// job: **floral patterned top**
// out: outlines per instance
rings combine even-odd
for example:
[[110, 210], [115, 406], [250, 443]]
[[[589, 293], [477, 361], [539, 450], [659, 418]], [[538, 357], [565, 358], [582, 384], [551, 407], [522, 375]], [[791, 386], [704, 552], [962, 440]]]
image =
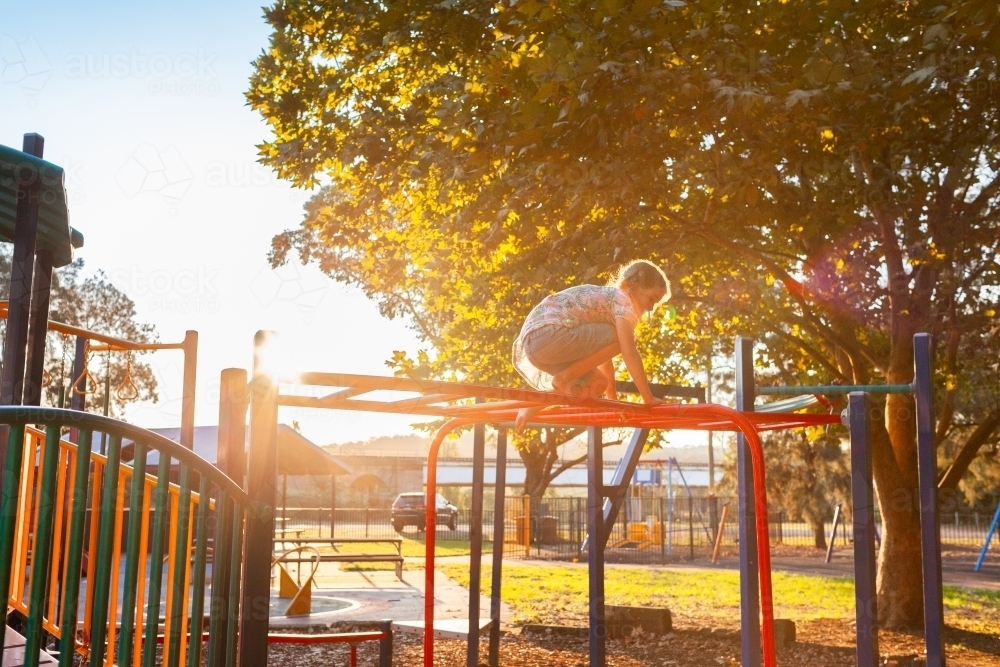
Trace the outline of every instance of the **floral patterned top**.
[[534, 366], [525, 352], [524, 341], [528, 334], [545, 327], [556, 326], [571, 328], [588, 323], [606, 323], [615, 324], [616, 320], [623, 319], [634, 328], [640, 319], [629, 296], [622, 289], [612, 286], [582, 285], [572, 287], [547, 297], [531, 310], [513, 346], [512, 360], [517, 371], [535, 388], [541, 390], [552, 390], [552, 376]]

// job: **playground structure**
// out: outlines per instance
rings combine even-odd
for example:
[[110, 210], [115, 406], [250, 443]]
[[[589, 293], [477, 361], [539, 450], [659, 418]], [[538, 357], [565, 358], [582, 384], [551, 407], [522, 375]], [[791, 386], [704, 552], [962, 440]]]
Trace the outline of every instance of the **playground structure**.
[[[279, 598], [291, 600], [284, 612], [285, 616], [309, 614], [311, 606], [312, 583], [320, 563], [320, 552], [312, 546], [305, 545], [292, 548], [272, 558], [272, 567], [277, 567], [279, 574]], [[307, 561], [311, 567], [304, 584], [299, 585], [293, 579], [285, 567], [285, 562], [293, 556], [305, 552], [309, 557], [296, 559]]]
[[[86, 397], [94, 392], [93, 388], [98, 382], [89, 369], [90, 354], [124, 352], [130, 356], [135, 352], [144, 352], [164, 350], [180, 350], [184, 353], [181, 408], [181, 444], [190, 449], [193, 439], [197, 360], [198, 331], [188, 330], [183, 341], [172, 343], [147, 343], [132, 341], [52, 320], [47, 320], [47, 331], [56, 332], [66, 337], [75, 336], [75, 351], [69, 385], [69, 409], [86, 411]], [[105, 370], [102, 411], [108, 417], [112, 392], [121, 400], [126, 401], [134, 399], [137, 391], [131, 377], [130, 367], [126, 372], [126, 377], [118, 387], [113, 389], [110, 384], [110, 373]], [[0, 319], [7, 319], [9, 315], [9, 301], [0, 301]], [[67, 407], [61, 391], [57, 407]], [[106, 438], [101, 442], [102, 452], [106, 444]], [[42, 386], [46, 385], [43, 374]]]
[[[803, 405], [815, 402], [811, 395], [850, 394], [846, 417], [851, 435], [858, 638], [857, 665], [867, 667], [878, 663], [876, 624], [874, 506], [869, 427], [871, 393], [911, 393], [915, 395], [921, 490], [921, 528], [924, 562], [925, 629], [928, 665], [943, 665], [942, 645], [943, 613], [934, 463], [929, 445], [932, 434], [930, 336], [915, 335], [915, 379], [912, 385], [756, 387], [752, 370], [752, 340], [737, 339], [737, 409], [707, 404], [668, 404], [653, 406], [573, 397], [535, 391], [408, 379], [311, 372], [283, 379], [269, 369], [268, 350], [273, 334], [259, 332], [255, 341], [254, 369], [251, 383], [249, 467], [251, 498], [261, 506], [273, 505], [275, 432], [279, 407], [339, 409], [431, 415], [448, 419], [434, 437], [428, 456], [427, 495], [436, 494], [436, 456], [445, 436], [458, 427], [475, 426], [474, 471], [483, 470], [484, 423], [497, 425], [497, 483], [500, 487], [507, 428], [521, 407], [541, 407], [533, 423], [584, 426], [588, 433], [588, 556], [590, 587], [590, 663], [596, 667], [605, 665], [604, 548], [627, 487], [603, 484], [601, 427], [633, 428], [634, 432], [626, 457], [638, 456], [650, 428], [737, 431], [739, 476], [742, 645], [743, 665], [776, 665], [763, 449], [758, 432], [842, 422], [840, 415], [754, 410], [755, 395], [791, 395], [797, 397], [778, 403]], [[470, 664], [477, 664], [479, 632], [490, 628], [489, 664], [498, 665], [499, 586], [502, 566], [503, 525], [495, 521], [491, 618], [481, 624], [478, 609], [482, 532], [482, 475], [473, 481], [468, 647]], [[255, 516], [247, 525], [244, 600], [261, 593], [270, 575], [269, 562], [255, 557], [273, 537], [273, 516]], [[425, 666], [433, 666], [434, 638], [433, 579], [435, 516], [431, 510], [427, 517], [425, 603], [422, 625]], [[245, 618], [240, 635], [252, 655], [256, 654], [254, 621]], [[496, 494], [495, 516], [503, 516], [503, 494]], [[621, 478], [630, 481], [634, 465]], [[325, 388], [325, 395], [315, 396], [316, 388]]]
[[[63, 409], [16, 406], [0, 408], [0, 423], [7, 425], [7, 452], [0, 515], [0, 595], [25, 616], [25, 664], [37, 665], [45, 633], [60, 641], [59, 665], [72, 666], [75, 654], [91, 657], [91, 664], [152, 664], [161, 610], [165, 613], [163, 665], [180, 665], [187, 654], [198, 664], [202, 643], [183, 641], [190, 620], [203, 617], [206, 590], [211, 589], [210, 609], [235, 610], [240, 573], [238, 564], [247, 496], [237, 484], [182, 445], [132, 425], [98, 415]], [[236, 614], [212, 614], [208, 655], [210, 665], [235, 665]], [[119, 465], [123, 438], [136, 442], [135, 468]], [[107, 457], [91, 451], [95, 432], [110, 436]], [[155, 477], [146, 473], [146, 455], [153, 450], [160, 454]], [[76, 429], [80, 439], [76, 446], [59, 437], [64, 428]], [[211, 570], [208, 566], [209, 517], [214, 520]], [[180, 467], [180, 484], [168, 482], [172, 460]], [[82, 579], [86, 581], [82, 620], [79, 614]], [[120, 550], [124, 530], [128, 530], [125, 551]], [[28, 425], [43, 425], [42, 433], [31, 429]], [[166, 556], [166, 582], [162, 565]], [[76, 632], [81, 619], [83, 632]]]
[[[873, 496], [869, 439], [870, 393], [908, 393], [916, 396], [927, 665], [943, 666], [940, 556], [932, 436], [930, 337], [915, 336], [915, 379], [912, 385], [757, 387], [753, 381], [752, 340], [737, 339], [737, 409], [704, 403], [649, 406], [507, 388], [329, 373], [308, 373], [284, 380], [285, 387], [326, 387], [323, 397], [282, 391], [282, 379], [267, 368], [267, 333], [257, 334], [252, 380], [236, 368], [224, 371], [220, 403], [220, 468], [213, 467], [181, 444], [112, 419], [75, 410], [38, 408], [43, 382], [44, 341], [48, 323], [48, 297], [52, 268], [68, 263], [83, 237], [69, 227], [60, 169], [42, 160], [42, 137], [27, 135], [22, 153], [0, 146], [0, 233], [15, 241], [14, 262], [0, 398], [0, 421], [8, 431], [0, 443], [3, 483], [0, 499], [0, 592], [24, 617], [26, 665], [38, 665], [46, 633], [60, 641], [59, 665], [73, 665], [74, 653], [88, 657], [91, 664], [154, 665], [161, 609], [165, 610], [162, 661], [167, 667], [200, 663], [203, 636], [190, 621], [203, 618], [206, 592], [212, 609], [206, 658], [211, 667], [254, 666], [266, 665], [268, 641], [301, 641], [267, 634], [267, 615], [255, 612], [268, 601], [276, 499], [276, 431], [279, 406], [422, 414], [448, 419], [430, 446], [426, 494], [435, 495], [437, 453], [446, 434], [465, 425], [475, 427], [472, 546], [467, 637], [470, 664], [477, 664], [480, 632], [489, 627], [489, 665], [498, 665], [500, 585], [504, 534], [502, 522], [495, 522], [491, 619], [479, 620], [485, 423], [497, 427], [497, 487], [502, 488], [507, 429], [520, 407], [539, 407], [534, 424], [586, 426], [588, 435], [588, 508], [591, 666], [605, 665], [604, 551], [649, 428], [737, 432], [743, 666], [776, 665], [762, 431], [839, 423], [839, 415], [793, 413], [820, 395], [850, 394], [847, 417], [852, 443], [858, 666], [877, 665]], [[422, 628], [425, 666], [433, 666], [435, 513], [429, 504], [427, 520], [425, 602]], [[609, 485], [602, 480], [602, 428], [633, 428], [625, 465]], [[368, 636], [314, 636], [307, 641], [343, 641], [352, 644], [373, 639], [391, 645], [390, 627]], [[86, 377], [87, 342], [78, 338], [73, 386]], [[105, 352], [143, 349], [138, 342], [99, 339]], [[134, 467], [121, 464], [122, 440], [135, 441]], [[794, 396], [757, 410], [756, 394]], [[92, 451], [95, 432], [108, 436], [105, 455]], [[156, 477], [146, 474], [147, 453], [159, 452]], [[83, 634], [76, 633], [84, 579]], [[250, 446], [246, 453], [243, 433], [250, 408]], [[169, 483], [174, 460], [179, 464], [179, 484]], [[407, 398], [379, 399], [381, 392], [404, 392]], [[5, 614], [0, 634], [0, 651], [8, 628]], [[503, 493], [497, 495], [497, 516], [503, 516]], [[154, 508], [152, 525], [142, 519]], [[75, 434], [64, 442], [64, 428]]]

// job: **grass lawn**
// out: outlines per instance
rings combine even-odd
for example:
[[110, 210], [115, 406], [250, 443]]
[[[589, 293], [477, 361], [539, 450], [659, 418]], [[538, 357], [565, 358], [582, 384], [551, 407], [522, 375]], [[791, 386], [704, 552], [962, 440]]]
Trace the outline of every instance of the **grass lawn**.
[[[731, 626], [739, 622], [739, 575], [737, 571], [711, 570], [700, 571], [656, 569], [636, 566], [608, 568], [605, 573], [605, 590], [608, 604], [624, 605], [667, 606], [680, 621], [686, 617], [702, 622]], [[557, 565], [547, 566], [504, 563], [502, 598], [514, 609], [514, 623], [550, 623], [586, 625], [588, 581], [586, 567]], [[852, 579], [777, 573], [772, 574], [776, 617], [797, 620], [825, 618], [849, 619], [854, 617], [854, 588]], [[1000, 629], [1000, 592], [994, 591], [959, 589], [945, 586], [945, 623], [966, 630], [996, 634]], [[469, 584], [469, 567], [449, 564], [437, 567], [446, 575], [464, 586]], [[481, 589], [488, 594], [491, 568], [484, 564]]]

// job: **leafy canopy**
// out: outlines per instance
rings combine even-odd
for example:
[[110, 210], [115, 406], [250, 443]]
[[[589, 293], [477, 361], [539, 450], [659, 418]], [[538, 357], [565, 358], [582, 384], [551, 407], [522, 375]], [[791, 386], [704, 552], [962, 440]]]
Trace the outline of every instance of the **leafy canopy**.
[[[713, 351], [727, 354], [734, 333], [751, 335], [768, 343], [763, 362], [780, 381], [908, 382], [912, 375], [912, 334], [929, 330], [939, 345], [938, 442], [972, 452], [992, 436], [997, 395], [971, 401], [960, 386], [994, 386], [996, 374], [970, 367], [971, 353], [987, 342], [998, 311], [1000, 151], [998, 132], [1000, 13], [994, 4], [968, 0], [849, 0], [725, 3], [719, 0], [465, 1], [386, 3], [352, 0], [333, 3], [280, 0], [265, 13], [273, 29], [271, 44], [256, 62], [247, 100], [269, 123], [274, 137], [260, 146], [262, 160], [295, 185], [319, 188], [301, 227], [276, 237], [271, 259], [280, 264], [294, 252], [337, 279], [361, 286], [389, 316], [410, 317], [432, 349], [420, 360], [395, 359], [402, 371], [507, 382], [515, 379], [507, 361], [511, 341], [528, 310], [544, 295], [573, 283], [599, 281], [621, 261], [641, 256], [666, 264], [674, 283], [679, 317], [646, 327], [641, 339], [657, 380], [689, 375]], [[921, 616], [916, 524], [911, 511], [882, 507], [898, 567], [883, 571], [881, 612], [898, 625]], [[885, 431], [878, 434], [874, 465], [881, 499], [911, 492], [916, 484], [915, 443], [907, 396], [887, 399]], [[907, 593], [888, 600], [892, 586]]]

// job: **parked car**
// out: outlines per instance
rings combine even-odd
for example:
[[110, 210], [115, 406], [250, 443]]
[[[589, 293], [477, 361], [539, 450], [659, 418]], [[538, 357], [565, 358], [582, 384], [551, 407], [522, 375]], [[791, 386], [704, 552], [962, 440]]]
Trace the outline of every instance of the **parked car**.
[[[393, 527], [398, 532], [402, 531], [404, 527], [411, 525], [416, 527], [420, 531], [425, 530], [426, 520], [426, 494], [421, 492], [409, 492], [399, 494], [392, 504], [390, 514]], [[455, 530], [457, 526], [458, 509], [439, 494], [436, 494], [436, 525], [441, 526], [447, 526], [449, 530]]]

